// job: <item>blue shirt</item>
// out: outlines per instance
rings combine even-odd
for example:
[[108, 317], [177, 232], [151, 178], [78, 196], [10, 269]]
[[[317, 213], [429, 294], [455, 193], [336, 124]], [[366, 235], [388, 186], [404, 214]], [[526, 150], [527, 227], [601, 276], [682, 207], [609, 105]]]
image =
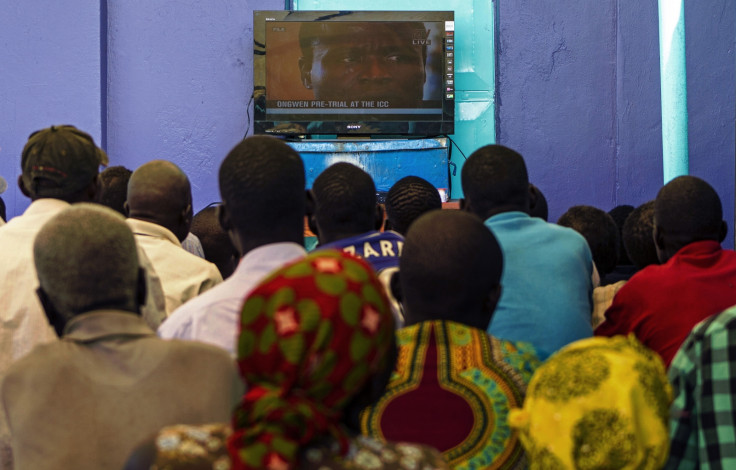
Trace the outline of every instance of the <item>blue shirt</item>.
[[532, 343], [542, 360], [565, 345], [576, 340], [592, 336], [591, 316], [592, 308], [592, 278], [593, 264], [590, 250], [585, 239], [574, 230], [549, 223], [521, 212], [512, 211], [495, 215], [485, 221], [497, 239], [503, 253], [504, 265], [501, 281], [502, 292], [488, 331], [494, 336], [513, 341], [524, 341]]
[[399, 259], [403, 246], [404, 240], [399, 233], [391, 231], [380, 232], [376, 231], [372, 231], [355, 236], [339, 240], [323, 245], [319, 246], [319, 249], [339, 249], [362, 258], [370, 264], [377, 273], [387, 268], [393, 268], [398, 267]]

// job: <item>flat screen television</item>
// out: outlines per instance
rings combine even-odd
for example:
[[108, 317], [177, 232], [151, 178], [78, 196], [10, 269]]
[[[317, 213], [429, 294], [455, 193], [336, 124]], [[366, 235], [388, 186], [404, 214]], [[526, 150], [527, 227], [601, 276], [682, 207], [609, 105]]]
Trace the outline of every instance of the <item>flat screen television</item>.
[[285, 11], [254, 11], [254, 133], [290, 136], [337, 135], [404, 136], [434, 136], [454, 133], [454, 61], [455, 46], [454, 15], [453, 11]]

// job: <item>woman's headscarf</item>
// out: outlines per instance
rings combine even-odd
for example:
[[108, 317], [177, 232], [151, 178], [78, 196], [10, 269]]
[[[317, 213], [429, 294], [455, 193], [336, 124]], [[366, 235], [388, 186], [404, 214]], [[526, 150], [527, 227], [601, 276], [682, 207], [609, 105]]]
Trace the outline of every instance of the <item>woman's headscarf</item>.
[[530, 469], [660, 469], [667, 459], [669, 448], [668, 422], [672, 393], [661, 358], [638, 342], [634, 336], [626, 337], [618, 336], [613, 338], [596, 337], [578, 341], [559, 351], [536, 371], [528, 388], [523, 408], [512, 410], [510, 416], [511, 425], [520, 429], [520, 435], [530, 461]]
[[385, 367], [393, 340], [394, 324], [383, 288], [370, 266], [362, 260], [342, 252], [325, 250], [310, 255], [273, 273], [248, 296], [242, 309], [240, 334], [238, 344], [238, 364], [248, 390], [233, 416], [234, 433], [227, 442], [234, 469], [261, 469], [282, 470], [294, 468], [300, 447], [321, 436], [331, 436], [339, 443], [341, 452], [347, 452], [347, 435], [340, 423], [344, 406], [361, 390], [366, 381]]

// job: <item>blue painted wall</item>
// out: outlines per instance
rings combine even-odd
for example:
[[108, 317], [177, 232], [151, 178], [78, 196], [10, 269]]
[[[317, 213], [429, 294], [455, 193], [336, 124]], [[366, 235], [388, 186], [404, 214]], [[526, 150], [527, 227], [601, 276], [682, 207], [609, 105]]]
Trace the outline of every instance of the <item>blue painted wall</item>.
[[0, 17], [0, 174], [8, 181], [8, 190], [1, 196], [6, 204], [9, 217], [22, 213], [30, 202], [17, 188], [17, 178], [20, 173], [20, 155], [29, 133], [53, 124], [74, 124], [90, 133], [98, 143], [101, 138], [100, 0], [82, 0], [71, 2], [56, 2], [45, 0], [29, 0], [21, 2], [3, 2]]
[[[284, 0], [202, 2], [182, 0], [108, 2], [107, 18], [98, 0], [59, 3], [46, 0], [30, 0], [17, 5], [4, 5], [0, 23], [0, 172], [12, 187], [4, 195], [10, 217], [21, 212], [29, 202], [15, 190], [21, 148], [30, 132], [53, 123], [73, 123], [93, 134], [98, 141], [105, 135], [111, 162], [133, 168], [152, 158], [172, 159], [188, 173], [193, 183], [195, 210], [219, 198], [215, 176], [220, 160], [247, 130], [246, 110], [251, 87], [252, 9], [283, 9]], [[654, 197], [662, 182], [658, 43], [656, 3], [619, 0], [557, 2], [496, 0], [498, 32], [496, 82], [496, 141], [519, 149], [529, 162], [530, 177], [547, 195], [553, 220], [573, 204], [591, 204], [607, 210], [617, 204], [638, 204]], [[734, 162], [736, 1], [730, 0], [686, 1], [686, 19], [691, 173], [709, 180], [721, 194], [729, 226], [734, 224]], [[466, 134], [493, 141], [494, 137], [482, 120], [463, 122]], [[100, 52], [101, 38], [108, 40], [105, 54]], [[467, 154], [475, 150], [469, 142], [462, 150]]]
[[[531, 180], [543, 190], [549, 200], [551, 220], [555, 220], [569, 207], [576, 204], [589, 204], [607, 210], [619, 204], [637, 205], [654, 198], [663, 181], [657, 3], [630, 0], [582, 1], [552, 3], [542, 0], [515, 2], [500, 0], [498, 4], [499, 40], [498, 61], [498, 142], [516, 148], [527, 158]], [[736, 32], [736, 3], [731, 0], [705, 0], [701, 2], [686, 2], [686, 16], [690, 173], [708, 180], [719, 193], [724, 204], [724, 217], [732, 228], [734, 217], [734, 148], [736, 62], [734, 56]], [[733, 247], [734, 230], [730, 231], [726, 245]]]

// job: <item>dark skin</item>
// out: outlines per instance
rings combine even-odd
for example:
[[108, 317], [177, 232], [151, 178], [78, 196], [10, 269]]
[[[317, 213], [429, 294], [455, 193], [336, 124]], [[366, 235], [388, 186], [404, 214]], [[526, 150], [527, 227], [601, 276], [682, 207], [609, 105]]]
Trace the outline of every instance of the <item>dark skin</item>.
[[68, 322], [72, 317], [92, 310], [105, 309], [115, 310], [129, 312], [140, 316], [140, 307], [145, 305], [147, 292], [145, 271], [140, 267], [136, 284], [136, 296], [120, 302], [101, 303], [97, 305], [89, 306], [82, 312], [72, 312], [69, 314], [63, 314], [56, 308], [52, 294], [47, 293], [43, 286], [39, 286], [36, 292], [48, 320], [54, 329], [57, 335], [61, 337]]
[[338, 230], [329, 230], [319, 223], [320, 219], [318, 212], [318, 204], [312, 191], [307, 191], [307, 214], [309, 218], [309, 226], [311, 231], [317, 235], [320, 245], [331, 243], [336, 241], [355, 236], [374, 230], [380, 230], [383, 225], [384, 213], [384, 208], [379, 204], [376, 205], [374, 213], [372, 217], [365, 217], [363, 221], [357, 220], [349, 226], [346, 226]]
[[225, 200], [217, 209], [216, 216], [221, 226], [227, 233], [233, 245], [241, 258], [254, 249], [269, 244], [285, 242], [291, 242], [303, 245], [304, 241], [303, 222], [301, 216], [293, 221], [285, 220], [277, 226], [269, 226], [265, 227], [258, 224], [256, 218], [253, 223], [243, 227], [239, 227], [234, 224], [230, 215], [229, 206]]
[[683, 234], [671, 233], [664, 227], [658, 224], [655, 215], [653, 235], [659, 261], [663, 264], [671, 258], [681, 249], [693, 242], [709, 240], [721, 243], [725, 239], [728, 229], [726, 221], [722, 221], [718, 231], [714, 232], [697, 234]]
[[[100, 184], [98, 175], [96, 175], [89, 184], [80, 190], [65, 196], [54, 196], [49, 198], [57, 199], [65, 201], [71, 204], [82, 202], [94, 202], [97, 195], [100, 189]], [[48, 197], [42, 195], [40, 196], [34, 193], [25, 186], [22, 175], [18, 176], [18, 185], [23, 195], [24, 195], [34, 201]]]
[[[415, 286], [407, 285], [401, 281], [401, 273], [397, 272], [392, 276], [391, 287], [394, 297], [402, 303], [404, 309], [405, 327], [430, 320], [447, 319], [448, 312], [457, 312], [462, 309], [452, 301], [456, 298], [451, 295], [446, 296], [446, 303], [428, 303], [423, 301], [422, 286]], [[486, 331], [502, 292], [501, 285], [496, 285], [488, 293], [479, 293], [476, 297], [477, 301], [470, 308], [462, 307], [463, 315], [463, 324]]]
[[345, 100], [388, 101], [391, 107], [415, 106], [423, 98], [423, 88], [426, 77], [424, 59], [421, 48], [412, 44], [412, 32], [381, 25], [364, 26], [359, 23], [329, 24], [328, 29], [312, 47], [312, 58], [302, 57], [299, 61], [300, 76], [305, 87], [313, 90], [316, 100]]
[[161, 160], [156, 160], [144, 164], [133, 173], [128, 185], [128, 197], [124, 206], [129, 218], [137, 219], [160, 225], [171, 231], [181, 243], [188, 235], [193, 214], [192, 205], [191, 189], [188, 178], [177, 166], [170, 162]]

